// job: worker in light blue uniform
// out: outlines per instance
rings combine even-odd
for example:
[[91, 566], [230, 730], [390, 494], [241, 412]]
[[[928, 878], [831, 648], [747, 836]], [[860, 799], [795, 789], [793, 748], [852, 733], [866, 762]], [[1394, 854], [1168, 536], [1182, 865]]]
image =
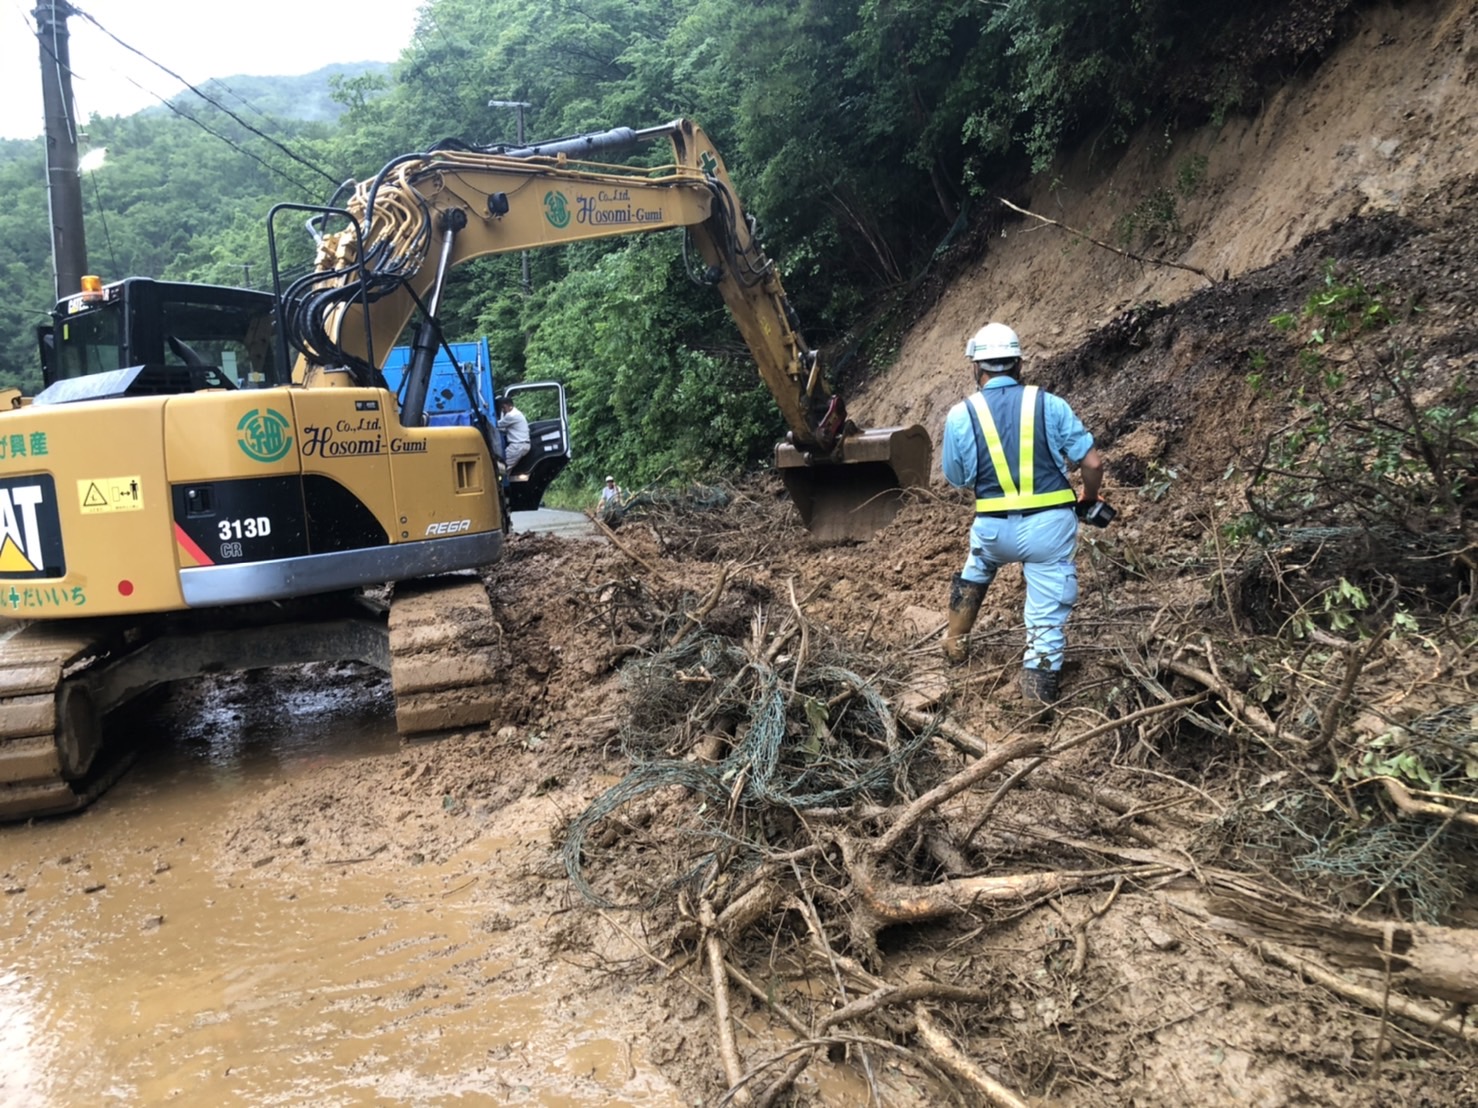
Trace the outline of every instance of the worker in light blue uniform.
[[[987, 591], [1002, 564], [1021, 562], [1026, 584], [1025, 619], [1026, 643], [1021, 682], [1024, 697], [1047, 705], [1057, 700], [1068, 619], [1078, 596], [1076, 554], [1078, 515], [1097, 501], [1104, 468], [1093, 438], [1065, 400], [1047, 391], [1019, 383], [1020, 343], [1015, 331], [996, 321], [981, 328], [965, 347], [980, 388], [947, 413], [942, 449], [942, 472], [949, 484], [975, 491], [976, 512], [970, 535], [970, 552], [962, 571], [952, 579], [944, 654], [953, 665], [966, 661], [968, 637]], [[1083, 489], [1075, 494], [1068, 476], [1071, 466], [1081, 469]]]

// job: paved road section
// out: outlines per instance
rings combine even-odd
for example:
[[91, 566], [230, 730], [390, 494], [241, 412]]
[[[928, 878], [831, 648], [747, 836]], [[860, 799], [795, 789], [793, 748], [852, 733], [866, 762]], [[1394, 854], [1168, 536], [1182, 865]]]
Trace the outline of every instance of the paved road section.
[[511, 513], [513, 533], [548, 533], [570, 538], [581, 538], [604, 541], [597, 528], [582, 512], [541, 508], [533, 511]]

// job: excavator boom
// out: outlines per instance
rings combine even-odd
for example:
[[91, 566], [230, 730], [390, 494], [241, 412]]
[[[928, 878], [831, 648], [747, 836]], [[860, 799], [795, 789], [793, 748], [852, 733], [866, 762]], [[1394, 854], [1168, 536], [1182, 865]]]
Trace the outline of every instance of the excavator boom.
[[[848, 420], [844, 403], [825, 380], [818, 354], [803, 338], [775, 265], [758, 244], [718, 152], [701, 128], [686, 119], [647, 129], [618, 129], [516, 148], [443, 148], [394, 160], [373, 179], [359, 184], [346, 207], [355, 225], [321, 239], [316, 273], [290, 290], [287, 337], [300, 356], [296, 378], [306, 382], [325, 368], [348, 368], [368, 385], [384, 352], [374, 348], [374, 336], [398, 334], [419, 304], [434, 296], [446, 269], [476, 257], [664, 229], [684, 229], [702, 262], [700, 280], [715, 287], [725, 301], [790, 431], [776, 451], [776, 463], [806, 525], [819, 537], [866, 539], [893, 517], [905, 488], [928, 483], [932, 446], [922, 426], [862, 430]], [[665, 139], [672, 146], [673, 162], [659, 167], [605, 160]]]
[[[449, 269], [471, 258], [661, 229], [683, 229], [701, 262], [699, 279], [722, 294], [790, 431], [775, 458], [805, 522], [820, 537], [866, 539], [895, 513], [904, 489], [927, 482], [931, 444], [921, 427], [858, 430], [799, 330], [774, 264], [760, 249], [718, 154], [699, 127], [684, 119], [642, 131], [620, 129], [514, 149], [451, 145], [394, 159], [340, 208], [311, 208], [320, 227], [314, 271], [283, 287], [274, 263], [274, 293], [128, 277], [106, 284], [90, 274], [62, 297], [40, 339], [46, 387], [32, 398], [0, 392], [0, 616], [0, 712], [0, 820], [71, 811], [90, 803], [122, 771], [133, 746], [104, 726], [108, 713], [155, 685], [204, 673], [324, 660], [354, 660], [389, 672], [403, 734], [485, 725], [501, 711], [500, 635], [478, 569], [498, 559], [515, 510], [569, 458], [564, 409], [531, 424], [538, 445], [511, 466], [489, 414], [464, 376], [465, 412], [443, 411], [429, 389], [436, 351], [447, 348], [437, 319]], [[415, 312], [421, 315], [397, 393], [386, 385], [385, 360]], [[660, 140], [671, 144], [672, 163], [653, 167], [608, 160]]]

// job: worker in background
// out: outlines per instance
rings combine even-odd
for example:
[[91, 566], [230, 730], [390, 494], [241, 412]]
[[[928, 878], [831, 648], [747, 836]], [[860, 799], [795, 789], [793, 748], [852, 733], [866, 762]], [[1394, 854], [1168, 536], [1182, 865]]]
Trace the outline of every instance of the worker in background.
[[622, 492], [612, 475], [607, 475], [602, 489], [597, 507], [597, 518], [608, 521], [620, 516], [622, 504]]
[[508, 471], [512, 471], [529, 452], [531, 447], [531, 440], [528, 420], [508, 397], [500, 397], [497, 402], [498, 424], [505, 437], [505, 463]]
[[[1025, 614], [1026, 646], [1020, 685], [1025, 699], [1051, 705], [1057, 698], [1068, 620], [1078, 595], [1076, 555], [1078, 513], [1096, 503], [1104, 468], [1093, 438], [1065, 400], [1035, 386], [1023, 386], [1018, 379], [1021, 356], [1019, 337], [1010, 327], [994, 321], [981, 328], [965, 347], [979, 389], [951, 409], [946, 419], [942, 451], [942, 473], [952, 486], [974, 489], [976, 513], [970, 535], [970, 551], [962, 572], [952, 578], [943, 651], [950, 664], [965, 662], [968, 638], [988, 589], [1002, 564], [1022, 562], [1026, 586]], [[1075, 495], [1068, 476], [1070, 466], [1081, 468], [1083, 491]]]

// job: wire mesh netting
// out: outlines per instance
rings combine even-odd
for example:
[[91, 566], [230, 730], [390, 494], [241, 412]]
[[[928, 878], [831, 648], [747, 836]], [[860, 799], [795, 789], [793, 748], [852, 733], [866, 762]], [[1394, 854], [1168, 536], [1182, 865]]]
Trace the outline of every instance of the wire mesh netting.
[[[600, 795], [569, 827], [562, 854], [571, 881], [585, 898], [603, 906], [638, 906], [718, 871], [751, 866], [768, 850], [783, 844], [798, 824], [793, 814], [812, 808], [845, 806], [860, 802], [886, 804], [914, 795], [913, 760], [930, 736], [900, 728], [878, 685], [883, 676], [866, 677], [837, 657], [822, 657], [806, 667], [794, 659], [768, 659], [717, 635], [704, 632], [648, 659], [630, 663], [623, 673], [630, 707], [622, 739], [635, 768], [620, 782]], [[645, 833], [611, 864], [624, 868], [623, 878], [606, 881], [621, 885], [623, 899], [594, 887], [592, 835], [596, 828], [641, 800], [664, 806], [661, 834]], [[706, 740], [729, 752], [710, 762], [689, 755]], [[645, 813], [637, 822], [653, 823]]]

